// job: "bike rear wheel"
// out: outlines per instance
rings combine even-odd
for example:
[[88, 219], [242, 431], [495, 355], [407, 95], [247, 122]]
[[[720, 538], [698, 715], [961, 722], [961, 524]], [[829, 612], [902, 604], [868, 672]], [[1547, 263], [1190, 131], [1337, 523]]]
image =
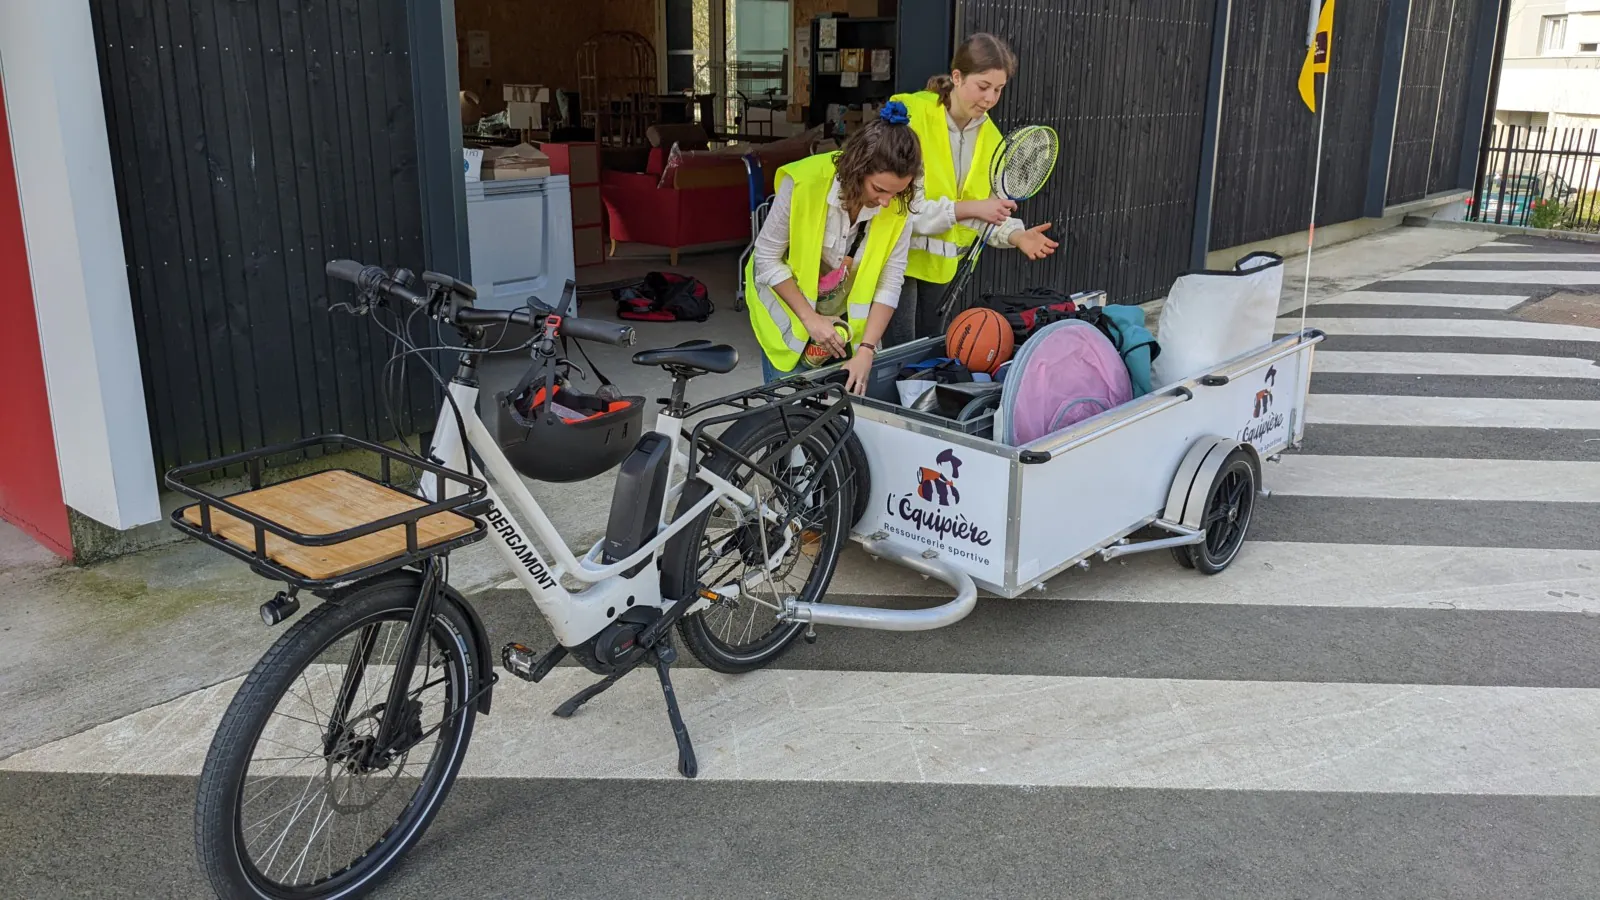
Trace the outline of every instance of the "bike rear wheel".
[[465, 612], [442, 590], [435, 604], [426, 640], [418, 653], [401, 716], [408, 746], [392, 758], [376, 753], [374, 740], [384, 717], [388, 691], [418, 597], [419, 584], [413, 579], [387, 579], [312, 610], [274, 644], [247, 676], [220, 723], [201, 774], [196, 811], [196, 840], [201, 866], [219, 896], [303, 900], [359, 896], [369, 890], [421, 836], [441, 806], [459, 770], [474, 724], [477, 663], [473, 633]]
[[[716, 671], [736, 674], [765, 666], [785, 652], [806, 626], [777, 619], [786, 598], [815, 603], [826, 593], [855, 512], [855, 481], [851, 472], [853, 455], [843, 449], [824, 465], [838, 438], [831, 429], [823, 429], [775, 463], [774, 474], [806, 489], [796, 498], [726, 453], [711, 454], [704, 466], [747, 492], [779, 519], [758, 528], [754, 514], [714, 505], [668, 543], [663, 559], [663, 589], [673, 598], [706, 588], [725, 593], [729, 598], [679, 621], [678, 628], [686, 646], [701, 663]], [[777, 413], [739, 420], [720, 437], [728, 446], [758, 462], [772, 455], [812, 420], [804, 415], [791, 415], [788, 426]], [[679, 504], [680, 514], [704, 498], [712, 487], [696, 478], [688, 483]]]

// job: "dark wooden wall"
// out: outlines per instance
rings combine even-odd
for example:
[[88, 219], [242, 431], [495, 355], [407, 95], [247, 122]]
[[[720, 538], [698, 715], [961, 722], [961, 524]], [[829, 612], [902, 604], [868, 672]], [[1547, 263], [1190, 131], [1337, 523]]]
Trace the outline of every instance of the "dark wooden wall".
[[[1003, 132], [1033, 121], [1055, 126], [1062, 137], [1062, 157], [1049, 187], [1021, 210], [1025, 222], [1053, 221], [1067, 240], [1055, 260], [1031, 265], [1009, 251], [985, 255], [974, 291], [993, 291], [1045, 284], [1068, 290], [1105, 288], [1115, 302], [1134, 303], [1163, 295], [1175, 277], [1192, 268], [1197, 212], [1210, 237], [1201, 245], [1217, 250], [1304, 231], [1309, 223], [1319, 120], [1300, 100], [1296, 82], [1305, 57], [1310, 0], [1231, 0], [1216, 148], [1216, 174], [1209, 219], [1197, 202], [1217, 0], [1099, 0], [1045, 4], [1015, 0], [957, 0], [957, 37], [990, 30], [1011, 42], [1022, 64], [995, 116]], [[1338, 0], [1316, 216], [1321, 226], [1368, 215], [1368, 194], [1395, 204], [1462, 187], [1462, 159], [1468, 143], [1476, 143], [1485, 84], [1478, 82], [1474, 52], [1501, 0], [1411, 0], [1408, 12], [1402, 0]], [[1385, 56], [1391, 18], [1407, 40], [1392, 42], [1392, 57]], [[1392, 147], [1387, 122], [1399, 90]], [[902, 0], [902, 15], [915, 4]]]
[[1061, 155], [1049, 185], [1018, 212], [1026, 223], [1054, 222], [1051, 234], [1064, 244], [1050, 260], [1032, 263], [1011, 249], [986, 253], [973, 281], [984, 291], [1051, 283], [1074, 289], [1105, 289], [1116, 302], [1135, 303], [1163, 296], [1188, 263], [1204, 122], [1213, 21], [1213, 0], [1039, 4], [1004, 0], [968, 0], [960, 6], [960, 34], [987, 31], [1003, 35], [1019, 55], [1020, 68], [995, 115], [1003, 133], [1025, 124], [1051, 124], [1061, 137]]
[[[1308, 4], [1299, 0], [1233, 0], [1217, 178], [1210, 249], [1227, 248], [1303, 230], [1309, 225], [1319, 118], [1301, 101], [1297, 84], [1305, 56]], [[1340, 0], [1335, 8], [1333, 77], [1328, 84], [1317, 224], [1347, 221], [1361, 216], [1373, 131], [1373, 114], [1379, 82], [1381, 35], [1389, 0]]]
[[1468, 188], [1471, 184], [1461, 184], [1458, 166], [1461, 140], [1478, 141], [1482, 123], [1467, 123], [1468, 97], [1463, 89], [1479, 27], [1481, 0], [1412, 0], [1387, 201], [1393, 204], [1421, 199], [1429, 194], [1454, 188]]
[[274, 3], [215, 0], [92, 0], [106, 110], [157, 464], [166, 467], [311, 434], [339, 431], [379, 439], [425, 427], [437, 401], [428, 381], [414, 364], [393, 423], [388, 421], [380, 393], [381, 368], [389, 356], [386, 339], [368, 320], [328, 312], [329, 295], [347, 299], [322, 273], [326, 260], [345, 256], [380, 265], [422, 268], [422, 219], [405, 2], [282, 0]]

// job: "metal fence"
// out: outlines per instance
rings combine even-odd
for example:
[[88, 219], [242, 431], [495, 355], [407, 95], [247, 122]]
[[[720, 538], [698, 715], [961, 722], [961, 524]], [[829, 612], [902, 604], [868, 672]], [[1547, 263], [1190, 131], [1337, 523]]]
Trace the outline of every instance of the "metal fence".
[[1481, 175], [1468, 202], [1468, 217], [1471, 221], [1539, 228], [1560, 228], [1593, 232], [1600, 231], [1600, 129], [1512, 126], [1496, 125], [1482, 151], [1484, 162]]

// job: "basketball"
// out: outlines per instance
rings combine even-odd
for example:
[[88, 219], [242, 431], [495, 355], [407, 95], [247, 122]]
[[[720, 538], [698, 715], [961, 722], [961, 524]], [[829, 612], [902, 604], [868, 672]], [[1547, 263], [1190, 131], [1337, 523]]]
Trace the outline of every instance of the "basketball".
[[1014, 347], [1014, 333], [1002, 314], [990, 308], [980, 307], [964, 311], [953, 320], [946, 336], [946, 355], [960, 361], [970, 372], [992, 374], [1012, 357]]

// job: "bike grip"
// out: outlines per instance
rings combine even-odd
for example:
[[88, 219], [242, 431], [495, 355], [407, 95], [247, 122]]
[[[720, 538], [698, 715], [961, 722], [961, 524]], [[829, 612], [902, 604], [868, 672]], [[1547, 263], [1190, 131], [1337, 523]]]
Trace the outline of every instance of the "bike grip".
[[560, 333], [576, 339], [621, 346], [634, 345], [636, 338], [635, 330], [630, 326], [589, 319], [566, 317], [561, 320]]
[[365, 267], [358, 261], [347, 259], [337, 259], [328, 262], [325, 267], [325, 271], [328, 276], [354, 284], [357, 283]]

